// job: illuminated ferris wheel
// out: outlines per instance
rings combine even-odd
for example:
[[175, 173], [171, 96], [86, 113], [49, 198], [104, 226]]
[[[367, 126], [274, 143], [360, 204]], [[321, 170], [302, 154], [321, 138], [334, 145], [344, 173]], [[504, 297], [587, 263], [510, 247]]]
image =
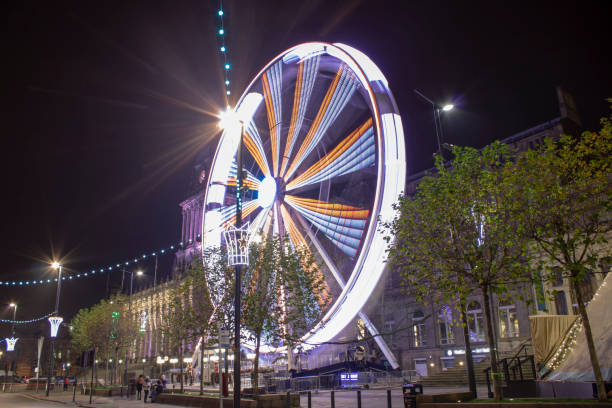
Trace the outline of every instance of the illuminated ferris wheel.
[[[223, 231], [235, 223], [237, 150], [242, 130], [244, 181], [243, 219], [253, 234], [279, 234], [288, 237], [294, 246], [307, 246], [320, 261], [326, 282], [325, 290], [332, 300], [323, 318], [301, 339], [307, 344], [320, 344], [331, 340], [358, 316], [373, 335], [378, 333], [369, 318], [361, 311], [383, 273], [386, 243], [380, 230], [381, 223], [393, 219], [392, 205], [404, 188], [405, 176], [404, 140], [401, 119], [385, 78], [376, 65], [363, 53], [346, 45], [314, 42], [301, 44], [282, 53], [264, 67], [245, 90], [234, 111], [242, 120], [243, 128], [225, 128], [218, 145], [206, 187], [202, 234], [204, 247], [220, 245]], [[380, 335], [375, 340], [394, 368], [398, 364]]]

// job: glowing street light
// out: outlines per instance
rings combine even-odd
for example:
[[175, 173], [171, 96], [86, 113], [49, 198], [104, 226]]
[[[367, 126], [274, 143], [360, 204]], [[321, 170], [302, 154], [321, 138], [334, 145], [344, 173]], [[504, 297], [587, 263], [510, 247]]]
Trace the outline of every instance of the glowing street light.
[[414, 92], [426, 101], [432, 105], [434, 115], [434, 119], [435, 129], [438, 146], [438, 154], [441, 154], [442, 150], [442, 144], [443, 138], [440, 112], [442, 111], [446, 112], [450, 111], [454, 109], [454, 105], [449, 103], [442, 106], [437, 104], [417, 89], [414, 89]]
[[49, 318], [50, 327], [51, 347], [51, 352], [49, 356], [50, 364], [50, 372], [48, 376], [47, 383], [46, 396], [49, 396], [51, 378], [54, 374], [54, 354], [55, 338], [60, 325], [63, 320], [64, 319], [58, 316], [61, 291], [62, 271], [62, 265], [57, 261], [52, 261], [51, 268], [58, 271], [57, 284], [55, 308], [54, 311], [54, 315]]

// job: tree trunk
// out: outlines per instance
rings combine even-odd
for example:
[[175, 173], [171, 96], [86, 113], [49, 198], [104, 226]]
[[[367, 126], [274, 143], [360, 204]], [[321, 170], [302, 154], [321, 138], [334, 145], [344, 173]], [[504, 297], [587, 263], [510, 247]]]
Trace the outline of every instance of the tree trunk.
[[183, 368], [183, 350], [182, 341], [179, 347], [179, 359], [180, 379], [180, 390], [182, 394], [184, 391], [184, 387]]
[[500, 401], [502, 400], [503, 396], [500, 378], [498, 371], [497, 352], [496, 344], [494, 335], [490, 304], [490, 294], [487, 286], [482, 286], [481, 289], [484, 303], [483, 307], [485, 311], [485, 319], [487, 330], [487, 334], [490, 352], [492, 381], [494, 389], [494, 396], [495, 400]]
[[601, 401], [606, 401], [607, 397], [599, 363], [588, 316], [583, 300], [578, 281], [572, 276], [571, 284], [575, 293], [579, 311], [581, 316], [588, 348], [590, 359], [597, 385], [598, 399]]
[[464, 299], [461, 304], [462, 310], [461, 309], [463, 332], [465, 346], [465, 350], [466, 366], [468, 379], [469, 389], [475, 399], [477, 396], [476, 382], [475, 380], [474, 365], [472, 356], [471, 343], [467, 318], [467, 303]]
[[257, 398], [258, 392], [259, 359], [260, 347], [261, 338], [261, 334], [258, 334], [256, 340], [255, 359], [253, 365], [254, 368], [253, 373], [253, 385], [252, 383], [254, 397]]
[[200, 395], [203, 395], [204, 381], [203, 376], [204, 372], [203, 368], [204, 356], [203, 357], [204, 351], [204, 337], [203, 335], [201, 339], [200, 356]]

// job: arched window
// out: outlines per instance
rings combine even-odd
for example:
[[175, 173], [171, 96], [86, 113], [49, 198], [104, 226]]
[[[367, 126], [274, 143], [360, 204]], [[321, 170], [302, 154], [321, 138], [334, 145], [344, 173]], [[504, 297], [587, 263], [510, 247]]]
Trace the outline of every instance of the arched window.
[[481, 306], [479, 302], [474, 301], [469, 304], [467, 309], [468, 325], [471, 340], [475, 342], [481, 342], [485, 341], [485, 328], [483, 311]]
[[452, 311], [449, 306], [443, 306], [439, 311], [438, 318], [438, 322], [440, 334], [440, 344], [444, 345], [448, 344], [452, 344], [456, 341], [454, 339], [453, 326], [452, 321], [453, 323]]
[[421, 347], [426, 345], [425, 327], [424, 320], [424, 315], [422, 311], [418, 310], [413, 313], [412, 319], [413, 321], [413, 347]]
[[505, 300], [499, 302], [499, 321], [500, 335], [502, 338], [515, 337], [519, 337], [519, 324], [516, 310], [516, 306], [509, 300]]

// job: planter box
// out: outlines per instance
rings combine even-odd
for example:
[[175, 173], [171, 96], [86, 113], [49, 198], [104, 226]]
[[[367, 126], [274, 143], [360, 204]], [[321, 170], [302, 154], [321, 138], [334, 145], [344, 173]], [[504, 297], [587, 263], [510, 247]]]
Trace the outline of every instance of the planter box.
[[[156, 397], [156, 402], [173, 405], [177, 405], [190, 407], [215, 408], [219, 408], [219, 399], [215, 397], [186, 395], [163, 393]], [[252, 400], [242, 399], [240, 406], [242, 408], [286, 408], [286, 394], [267, 394], [259, 396], [257, 400]], [[291, 394], [291, 407], [299, 407], [299, 394]], [[223, 408], [233, 408], [233, 398], [223, 398]]]

